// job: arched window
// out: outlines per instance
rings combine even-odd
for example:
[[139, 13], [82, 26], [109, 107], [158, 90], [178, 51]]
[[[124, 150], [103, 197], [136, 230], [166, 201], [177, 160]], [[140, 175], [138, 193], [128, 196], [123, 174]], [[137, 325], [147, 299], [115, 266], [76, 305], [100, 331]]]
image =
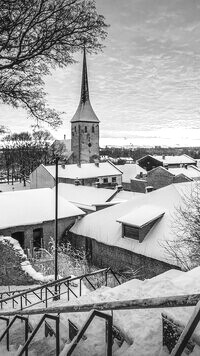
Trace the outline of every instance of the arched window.
[[76, 133], [76, 127], [75, 125], [74, 130]]
[[94, 126], [92, 126], [92, 133], [96, 132], [95, 131]]
[[85, 126], [85, 133], [87, 133], [87, 126]]

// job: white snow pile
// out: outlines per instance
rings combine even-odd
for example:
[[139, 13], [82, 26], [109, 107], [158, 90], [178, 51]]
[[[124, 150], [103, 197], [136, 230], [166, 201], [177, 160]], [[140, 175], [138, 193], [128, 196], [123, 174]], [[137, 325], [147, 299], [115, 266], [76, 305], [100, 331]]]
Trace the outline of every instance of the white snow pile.
[[23, 258], [27, 258], [27, 257], [24, 253], [24, 252], [19, 243], [17, 240], [9, 236], [0, 236], [0, 242], [5, 245], [6, 245], [10, 244], [14, 250], [18, 252], [19, 255]]
[[52, 275], [45, 276], [41, 273], [34, 270], [36, 269], [33, 268], [28, 260], [21, 262], [21, 266], [23, 271], [35, 280], [37, 281], [44, 282], [49, 282], [54, 280], [54, 276]]
[[17, 251], [17, 252], [23, 260], [22, 259], [21, 266], [22, 270], [31, 277], [35, 280], [41, 282], [48, 282], [54, 280], [54, 276], [50, 275], [51, 276], [44, 276], [40, 273], [35, 271], [33, 267], [32, 267], [30, 263], [27, 259], [27, 257], [24, 252], [19, 243], [17, 240], [9, 236], [0, 236], [0, 242], [5, 245], [11, 245], [14, 250]]

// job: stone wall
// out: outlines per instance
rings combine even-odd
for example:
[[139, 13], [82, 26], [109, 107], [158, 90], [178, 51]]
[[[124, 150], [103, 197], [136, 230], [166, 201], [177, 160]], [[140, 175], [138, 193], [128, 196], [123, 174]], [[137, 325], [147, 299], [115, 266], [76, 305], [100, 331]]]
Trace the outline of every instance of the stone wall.
[[79, 158], [80, 156], [80, 161], [81, 163], [85, 163], [93, 161], [93, 157], [95, 156], [99, 156], [99, 125], [98, 123], [88, 122], [74, 122], [71, 126], [71, 149], [73, 152], [74, 163], [78, 163], [79, 162]]
[[19, 247], [17, 250], [16, 247], [11, 241], [15, 239], [4, 239], [0, 238], [0, 285], [28, 285], [37, 283], [38, 285], [38, 280], [36, 280], [22, 270], [21, 263], [27, 261], [28, 264], [27, 259], [19, 245], [17, 244]]
[[132, 271], [137, 271], [137, 278], [144, 279], [151, 278], [157, 275], [165, 272], [171, 269], [178, 269], [177, 267], [145, 256], [140, 255], [128, 250], [119, 247], [106, 245], [95, 240], [87, 237], [77, 235], [73, 233], [69, 232], [67, 236], [68, 241], [70, 241], [75, 248], [80, 249], [84, 249], [88, 255], [90, 262], [100, 268], [105, 267], [110, 267], [117, 271], [125, 271], [130, 267]]

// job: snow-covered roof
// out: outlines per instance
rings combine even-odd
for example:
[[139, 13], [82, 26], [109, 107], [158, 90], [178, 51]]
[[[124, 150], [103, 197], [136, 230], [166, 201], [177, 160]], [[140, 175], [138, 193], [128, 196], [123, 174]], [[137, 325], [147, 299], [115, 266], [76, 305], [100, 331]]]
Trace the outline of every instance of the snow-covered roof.
[[174, 175], [178, 175], [182, 174], [190, 178], [200, 178], [200, 168], [199, 170], [196, 166], [190, 165], [188, 166], [186, 167], [188, 168], [183, 167], [179, 168], [169, 168], [168, 171]]
[[119, 191], [110, 201], [111, 203], [116, 202], [114, 203], [124, 202], [130, 200], [139, 196], [143, 195], [143, 193], [128, 191], [121, 190], [123, 191]]
[[157, 219], [163, 215], [164, 215], [164, 211], [156, 206], [152, 205], [144, 205], [137, 208], [137, 207], [128, 214], [125, 215], [119, 218], [117, 221], [126, 224], [137, 227], [141, 227]]
[[[99, 188], [89, 186], [85, 186], [79, 185], [77, 186], [73, 184], [59, 183], [58, 187], [58, 191], [59, 195], [71, 202], [79, 206], [81, 205], [84, 206], [89, 206], [98, 204], [102, 204], [104, 203], [115, 194], [115, 190], [111, 189]], [[52, 189], [55, 190], [55, 188]]]
[[120, 165], [116, 166], [123, 172], [122, 178], [122, 182], [125, 182], [130, 183], [130, 180], [134, 178], [141, 173], [144, 175], [148, 172], [137, 164], [123, 164], [125, 165]]
[[[188, 182], [186, 183], [173, 184], [147, 194], [144, 194], [124, 203], [119, 204], [100, 211], [96, 212], [85, 217], [79, 221], [72, 227], [71, 231], [81, 236], [87, 236], [105, 244], [116, 246], [129, 250], [135, 253], [173, 264], [177, 264], [177, 261], [172, 261], [167, 254], [164, 245], [164, 241], [174, 239], [174, 232], [171, 228], [171, 223], [173, 220], [176, 213], [176, 206], [183, 205], [185, 194], [190, 193], [195, 186], [196, 182]], [[162, 219], [158, 220], [147, 234], [143, 242], [141, 243], [133, 239], [127, 238], [122, 238], [122, 227], [118, 220], [124, 216], [145, 207], [146, 211], [152, 209], [152, 205], [162, 212], [164, 213]]]
[[[19, 191], [0, 193], [0, 229], [16, 226], [36, 224], [41, 223], [45, 221], [49, 221], [54, 220], [55, 216], [55, 193], [49, 188], [44, 188], [40, 189], [34, 189]], [[58, 219], [65, 218], [75, 216], [84, 215], [85, 213], [74, 205], [63, 198], [59, 196], [58, 205]]]
[[[63, 166], [59, 165], [58, 170], [58, 174], [59, 178], [82, 179], [100, 177], [112, 176], [121, 175], [122, 173], [113, 163], [107, 162], [100, 162], [98, 166], [94, 163], [85, 163], [80, 166], [76, 164], [71, 164]], [[55, 167], [56, 166], [53, 165], [49, 166], [44, 166], [49, 173], [54, 177], [55, 177]]]
[[154, 158], [158, 160], [164, 164], [164, 165], [173, 164], [195, 164], [196, 162], [196, 160], [192, 158], [185, 154], [181, 155], [169, 156], [168, 155], [164, 156], [158, 155], [151, 156]]

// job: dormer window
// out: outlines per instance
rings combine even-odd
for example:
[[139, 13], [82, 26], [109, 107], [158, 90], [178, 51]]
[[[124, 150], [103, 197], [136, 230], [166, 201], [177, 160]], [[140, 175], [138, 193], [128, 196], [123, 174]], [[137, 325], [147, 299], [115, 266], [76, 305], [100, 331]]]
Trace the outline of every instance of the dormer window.
[[130, 213], [124, 216], [117, 220], [119, 222], [122, 224], [122, 237], [125, 238], [129, 238], [134, 239], [139, 241], [141, 244], [148, 233], [159, 220], [163, 217], [164, 213], [162, 210], [154, 206], [149, 205], [145, 205], [135, 209]]

